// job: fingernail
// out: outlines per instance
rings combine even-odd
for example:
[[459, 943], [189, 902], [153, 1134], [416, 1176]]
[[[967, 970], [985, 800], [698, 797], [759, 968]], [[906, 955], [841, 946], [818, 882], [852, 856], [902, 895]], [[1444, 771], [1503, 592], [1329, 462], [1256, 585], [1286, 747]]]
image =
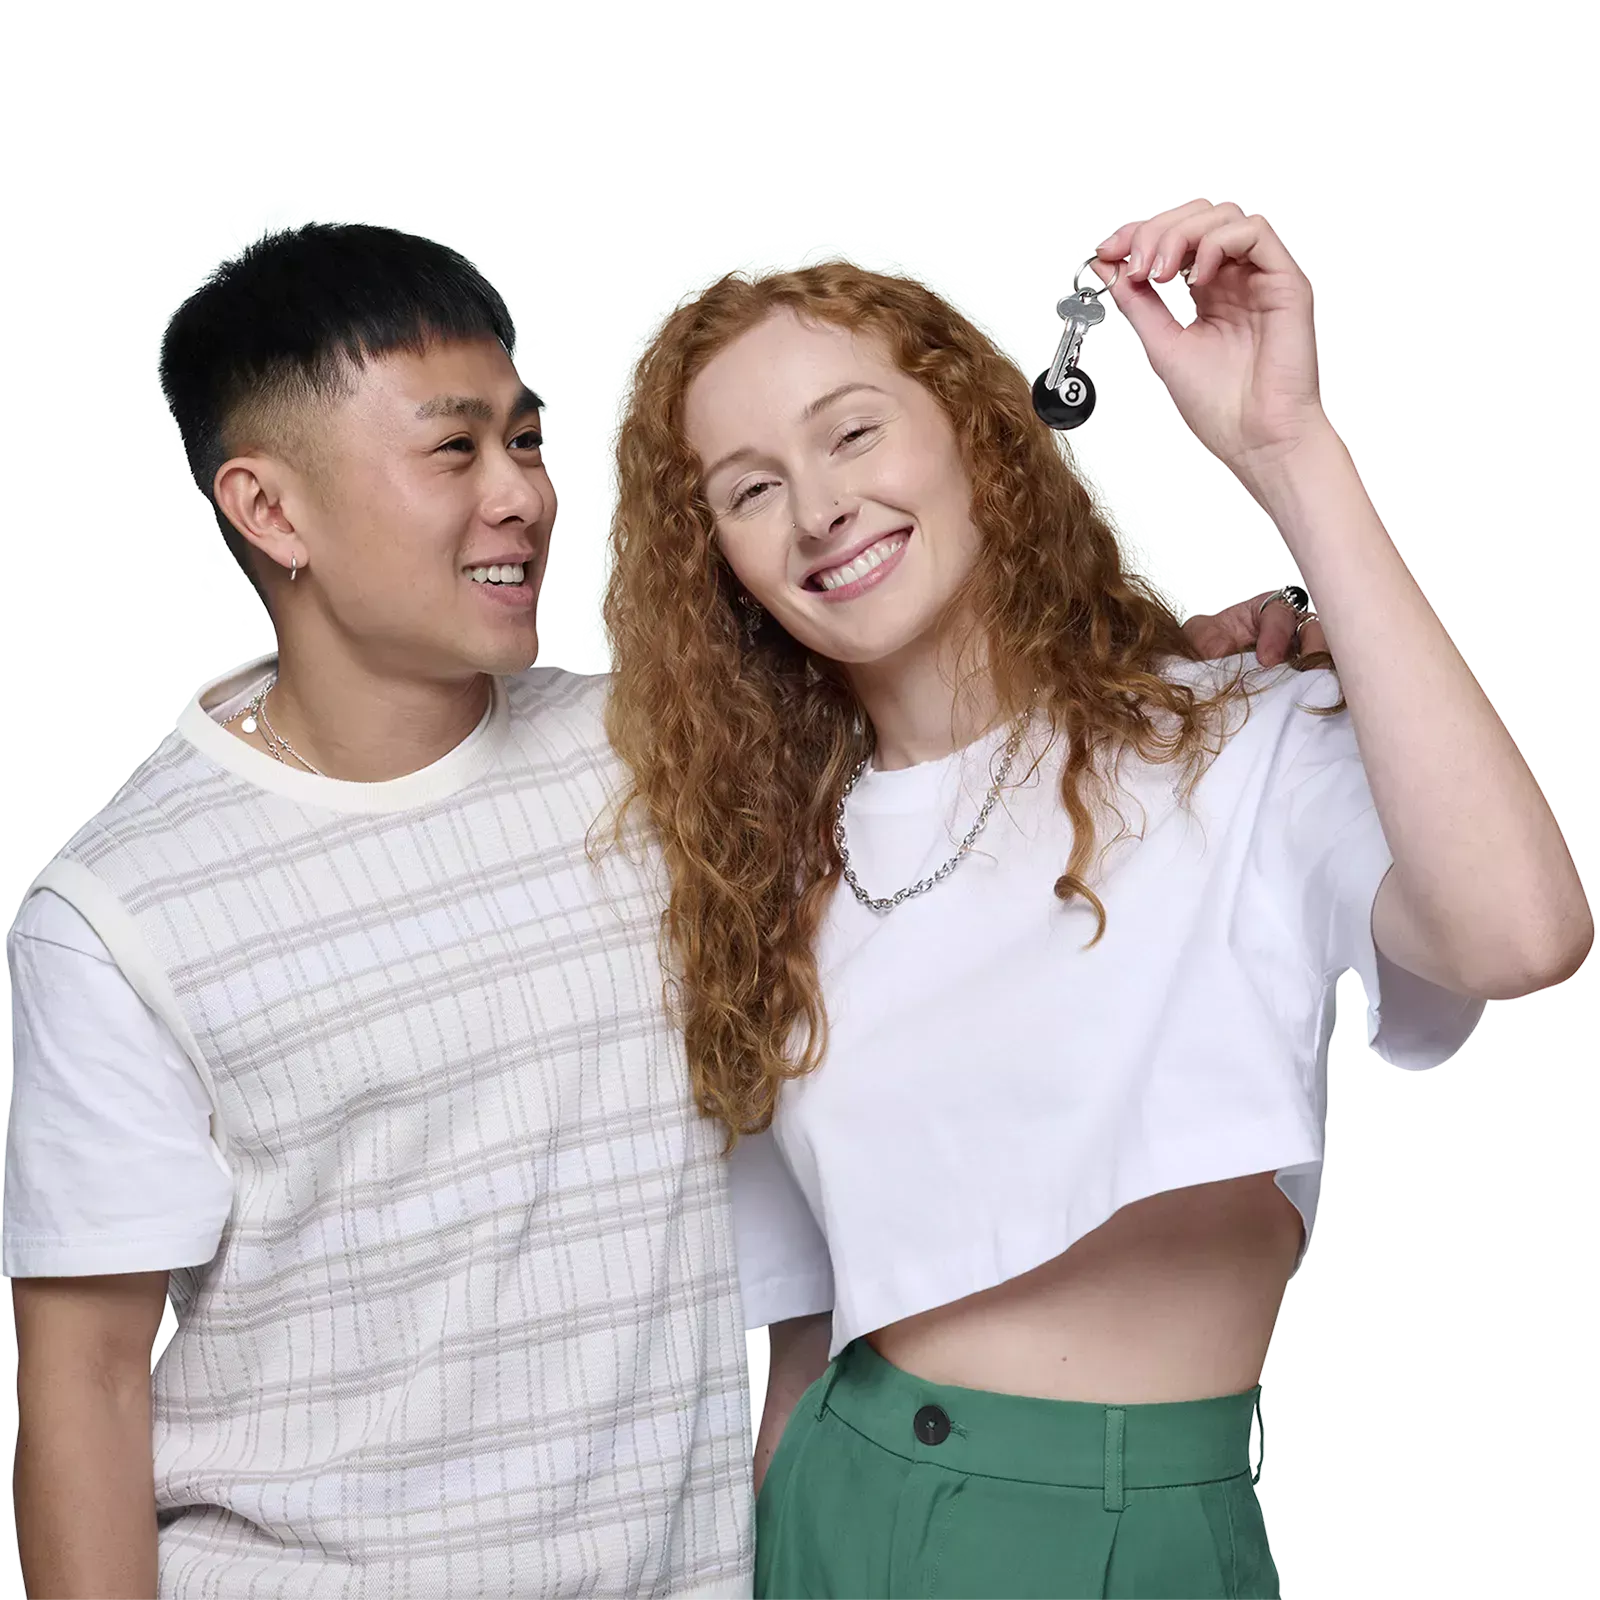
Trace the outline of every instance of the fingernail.
[[1141, 251], [1134, 249], [1131, 253], [1129, 259], [1129, 266], [1130, 274], [1136, 275], [1140, 272], [1143, 260]]
[[1102, 241], [1096, 248], [1097, 253], [1104, 251], [1115, 239], [1117, 235], [1113, 234]]
[[1161, 275], [1164, 269], [1164, 258], [1158, 254], [1152, 263], [1149, 276], [1151, 280], [1158, 279]]

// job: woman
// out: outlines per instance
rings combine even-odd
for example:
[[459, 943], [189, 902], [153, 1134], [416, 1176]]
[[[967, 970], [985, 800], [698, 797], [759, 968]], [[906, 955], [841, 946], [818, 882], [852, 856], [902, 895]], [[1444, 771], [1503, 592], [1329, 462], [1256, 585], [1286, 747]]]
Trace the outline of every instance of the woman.
[[[975, 328], [922, 286], [836, 264], [749, 282], [727, 278], [671, 316], [642, 360], [619, 442], [620, 494], [607, 616], [617, 658], [610, 731], [672, 875], [666, 926], [697, 1095], [731, 1130], [747, 1322], [773, 1324], [771, 1382], [758, 1447], [758, 1594], [1276, 1595], [1278, 1583], [1252, 1485], [1248, 1440], [1267, 1340], [1315, 1217], [1333, 984], [1346, 967], [1362, 973], [1374, 1048], [1408, 1068], [1443, 1061], [1472, 1030], [1484, 1003], [1562, 981], [1584, 959], [1593, 924], [1564, 842], [1535, 781], [1390, 543], [1318, 398], [1310, 286], [1264, 218], [1199, 201], [1118, 230], [1099, 249], [1103, 275], [1190, 428], [1270, 514], [1322, 610], [1340, 675], [1209, 666], [1150, 588], [1126, 569], [1109, 525], [1031, 410], [1028, 382]], [[1184, 270], [1198, 314], [1182, 327], [1152, 287]]]

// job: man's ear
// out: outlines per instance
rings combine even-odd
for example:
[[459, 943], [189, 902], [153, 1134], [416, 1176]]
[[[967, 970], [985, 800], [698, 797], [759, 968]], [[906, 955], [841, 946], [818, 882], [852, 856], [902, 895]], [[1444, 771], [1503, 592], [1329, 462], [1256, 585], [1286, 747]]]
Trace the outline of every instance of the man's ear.
[[249, 549], [257, 571], [272, 566], [306, 565], [306, 549], [283, 505], [283, 494], [288, 486], [288, 475], [281, 464], [268, 456], [235, 456], [216, 470], [214, 503]]

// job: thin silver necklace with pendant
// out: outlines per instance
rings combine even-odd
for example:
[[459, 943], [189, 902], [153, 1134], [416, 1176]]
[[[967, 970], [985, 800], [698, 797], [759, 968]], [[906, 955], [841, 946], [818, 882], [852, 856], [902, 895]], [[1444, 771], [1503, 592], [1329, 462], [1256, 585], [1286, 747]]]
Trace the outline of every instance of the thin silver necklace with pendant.
[[266, 714], [265, 700], [278, 680], [274, 673], [246, 706], [240, 726], [242, 732], [248, 735], [259, 732], [269, 754], [284, 765], [291, 758], [307, 771], [320, 777], [327, 777], [324, 773], [303, 757], [290, 742], [275, 730]]

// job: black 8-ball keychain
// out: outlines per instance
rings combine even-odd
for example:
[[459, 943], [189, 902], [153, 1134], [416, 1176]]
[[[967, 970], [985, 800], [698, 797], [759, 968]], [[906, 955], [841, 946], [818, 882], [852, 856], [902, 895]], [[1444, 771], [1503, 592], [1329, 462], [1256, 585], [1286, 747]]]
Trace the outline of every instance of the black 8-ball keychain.
[[1116, 283], [1121, 265], [1115, 266], [1110, 281], [1086, 288], [1079, 283], [1083, 272], [1096, 258], [1091, 256], [1074, 275], [1073, 293], [1057, 303], [1057, 313], [1065, 320], [1060, 342], [1049, 370], [1040, 373], [1032, 388], [1032, 402], [1037, 415], [1051, 428], [1062, 432], [1080, 426], [1093, 412], [1096, 396], [1092, 379], [1076, 365], [1085, 332], [1103, 320], [1106, 311], [1098, 298]]

